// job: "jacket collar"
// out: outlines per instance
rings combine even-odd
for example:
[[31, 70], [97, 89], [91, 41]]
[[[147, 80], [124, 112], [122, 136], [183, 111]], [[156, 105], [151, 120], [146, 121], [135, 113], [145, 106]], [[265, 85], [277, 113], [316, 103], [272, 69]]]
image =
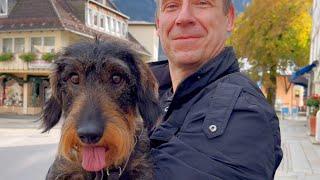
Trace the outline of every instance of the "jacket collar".
[[[222, 52], [215, 57], [210, 60], [202, 66], [199, 70], [182, 81], [177, 88], [175, 95], [175, 99], [179, 99], [191, 93], [202, 89], [209, 84], [220, 78], [224, 76], [235, 72], [239, 72], [239, 65], [236, 56], [232, 47], [226, 47]], [[160, 91], [166, 89], [171, 88], [171, 82], [169, 70], [168, 65], [168, 61], [159, 62], [150, 64], [154, 72], [156, 77], [159, 81], [160, 85]]]

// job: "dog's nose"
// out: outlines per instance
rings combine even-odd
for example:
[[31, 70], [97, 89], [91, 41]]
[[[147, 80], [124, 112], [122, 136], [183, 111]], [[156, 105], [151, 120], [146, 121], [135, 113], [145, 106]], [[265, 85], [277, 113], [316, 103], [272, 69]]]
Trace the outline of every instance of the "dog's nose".
[[94, 144], [98, 142], [100, 142], [99, 141], [103, 135], [103, 130], [100, 129], [103, 129], [98, 127], [87, 125], [85, 126], [79, 127], [77, 130], [78, 135], [81, 141], [86, 144]]

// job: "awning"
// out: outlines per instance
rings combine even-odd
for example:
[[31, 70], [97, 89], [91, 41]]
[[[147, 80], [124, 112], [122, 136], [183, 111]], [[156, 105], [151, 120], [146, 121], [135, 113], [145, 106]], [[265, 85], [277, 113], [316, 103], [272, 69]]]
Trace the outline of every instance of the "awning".
[[300, 76], [292, 80], [291, 78], [290, 81], [290, 82], [296, 85], [299, 85], [304, 87], [307, 88], [308, 84], [308, 79], [303, 76]]
[[293, 73], [291, 77], [290, 76], [290, 81], [294, 80], [303, 75], [310, 72], [313, 68], [317, 66], [319, 62], [318, 61], [314, 61], [313, 63], [302, 68]]

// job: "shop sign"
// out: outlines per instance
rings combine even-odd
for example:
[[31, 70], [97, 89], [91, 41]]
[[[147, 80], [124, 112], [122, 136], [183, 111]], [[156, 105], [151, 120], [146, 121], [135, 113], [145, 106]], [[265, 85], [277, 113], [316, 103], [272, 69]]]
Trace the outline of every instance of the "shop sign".
[[52, 63], [41, 60], [37, 60], [32, 62], [31, 61], [28, 65], [28, 68], [31, 69], [51, 69], [52, 65]]

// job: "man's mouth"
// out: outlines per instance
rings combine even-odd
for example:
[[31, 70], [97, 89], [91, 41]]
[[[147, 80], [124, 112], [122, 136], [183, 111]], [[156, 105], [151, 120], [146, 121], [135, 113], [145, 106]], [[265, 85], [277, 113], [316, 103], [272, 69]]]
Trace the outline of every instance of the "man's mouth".
[[175, 40], [187, 40], [196, 39], [200, 38], [200, 36], [192, 35], [187, 35], [185, 36], [179, 36], [172, 39]]
[[93, 172], [101, 171], [100, 170], [105, 168], [106, 164], [105, 160], [106, 154], [107, 150], [108, 152], [108, 147], [90, 146], [86, 146], [82, 147], [82, 166], [85, 170]]

